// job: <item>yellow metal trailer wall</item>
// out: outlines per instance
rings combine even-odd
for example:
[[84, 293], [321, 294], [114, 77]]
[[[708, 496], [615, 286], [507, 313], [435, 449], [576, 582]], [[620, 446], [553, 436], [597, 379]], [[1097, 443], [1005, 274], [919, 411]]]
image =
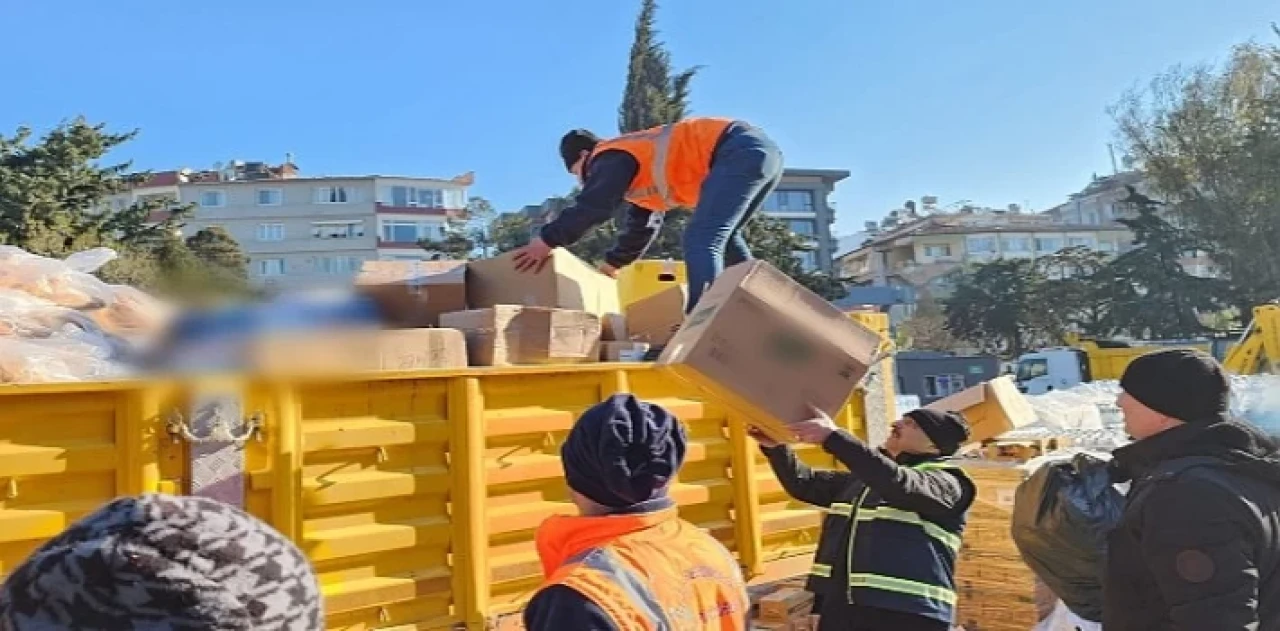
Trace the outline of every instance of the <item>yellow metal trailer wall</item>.
[[[496, 616], [517, 610], [539, 584], [540, 568], [532, 541], [537, 525], [549, 515], [571, 511], [558, 457], [559, 445], [579, 412], [615, 392], [628, 391], [668, 407], [687, 423], [691, 439], [687, 462], [673, 490], [684, 517], [710, 530], [736, 554], [751, 576], [813, 551], [821, 514], [787, 497], [752, 440], [717, 407], [687, 385], [645, 363], [377, 374], [326, 381], [242, 384], [245, 415], [261, 412], [265, 425], [262, 440], [246, 444], [246, 508], [297, 541], [314, 562], [323, 584], [330, 629], [443, 628], [462, 623], [475, 630]], [[187, 444], [172, 440], [165, 428], [171, 411], [183, 408], [192, 383], [121, 382], [2, 387], [0, 400], [0, 575], [8, 572], [42, 542], [115, 496], [150, 491], [183, 492], [187, 476]], [[862, 435], [863, 403], [856, 396], [837, 421]], [[834, 466], [832, 459], [816, 448], [806, 448], [802, 457], [815, 465]]]

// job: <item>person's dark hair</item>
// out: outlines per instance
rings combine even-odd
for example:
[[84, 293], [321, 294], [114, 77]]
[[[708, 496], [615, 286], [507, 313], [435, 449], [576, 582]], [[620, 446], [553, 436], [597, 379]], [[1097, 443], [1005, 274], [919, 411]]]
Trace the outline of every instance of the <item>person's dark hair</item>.
[[595, 134], [588, 130], [582, 129], [574, 129], [565, 134], [562, 138], [560, 144], [560, 153], [565, 165], [566, 170], [571, 170], [573, 164], [577, 162], [582, 151], [592, 151], [601, 140]]

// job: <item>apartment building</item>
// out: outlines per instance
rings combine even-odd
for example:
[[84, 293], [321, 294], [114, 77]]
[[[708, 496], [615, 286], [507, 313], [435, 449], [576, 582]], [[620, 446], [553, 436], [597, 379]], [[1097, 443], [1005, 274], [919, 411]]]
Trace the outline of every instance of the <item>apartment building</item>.
[[[1136, 208], [1121, 201], [1129, 195], [1130, 186], [1139, 193], [1160, 200], [1160, 195], [1155, 191], [1144, 174], [1139, 171], [1126, 171], [1107, 176], [1095, 176], [1089, 184], [1079, 192], [1070, 195], [1067, 201], [1045, 212], [1057, 223], [1085, 225], [1103, 225], [1112, 223], [1117, 219], [1136, 217]], [[1181, 262], [1186, 272], [1201, 277], [1217, 277], [1221, 272], [1205, 252], [1197, 251], [1188, 253]], [[1160, 215], [1171, 224], [1178, 225], [1180, 218], [1166, 209]]]
[[371, 175], [303, 177], [290, 161], [276, 167], [259, 162], [234, 162], [205, 171], [182, 170], [159, 173], [111, 201], [119, 209], [140, 200], [164, 198], [178, 204], [195, 204], [195, 209], [184, 230], [188, 235], [214, 225], [225, 229], [240, 245], [249, 259], [249, 277], [256, 284], [277, 289], [347, 283], [365, 260], [421, 260], [428, 254], [418, 245], [419, 241], [443, 238], [450, 213], [466, 208], [468, 191], [475, 178], [470, 173], [449, 179]]
[[1002, 258], [1032, 258], [1049, 255], [1068, 247], [1082, 247], [1105, 252], [1123, 252], [1132, 247], [1130, 231], [1118, 224], [1082, 225], [1056, 223], [1050, 215], [1003, 211], [967, 209], [960, 212], [920, 216], [904, 215], [890, 223], [889, 227], [874, 234], [860, 247], [839, 257], [840, 272], [858, 285], [897, 288], [904, 296], [904, 304], [889, 307], [892, 322], [896, 322], [910, 316], [919, 297], [924, 294], [937, 298], [946, 298], [952, 292], [951, 273], [967, 264], [988, 262]]
[[[829, 199], [837, 183], [849, 177], [850, 172], [839, 170], [794, 168], [785, 170], [781, 183], [765, 200], [761, 212], [785, 221], [793, 233], [805, 237], [813, 251], [796, 251], [796, 256], [807, 269], [815, 269], [831, 273], [834, 268], [834, 256], [838, 249], [838, 241], [830, 231], [835, 219], [835, 206]], [[515, 212], [529, 218], [534, 232], [568, 205], [562, 198], [549, 198], [538, 204], [528, 205]]]

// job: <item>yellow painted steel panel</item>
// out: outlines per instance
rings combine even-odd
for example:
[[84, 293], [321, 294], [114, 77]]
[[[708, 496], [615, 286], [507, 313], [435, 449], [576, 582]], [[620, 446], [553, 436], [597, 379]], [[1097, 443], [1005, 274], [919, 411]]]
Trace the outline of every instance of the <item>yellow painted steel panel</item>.
[[[627, 391], [672, 410], [686, 425], [690, 440], [687, 462], [671, 489], [683, 516], [711, 532], [737, 554], [751, 577], [760, 575], [781, 559], [812, 554], [822, 513], [786, 497], [757, 448], [723, 405], [648, 364], [598, 364], [582, 366], [401, 372], [292, 383], [244, 384], [244, 412], [264, 414], [263, 440], [246, 444], [246, 508], [296, 540], [314, 563], [325, 593], [329, 629], [444, 628], [459, 624], [478, 629], [495, 616], [516, 611], [541, 583], [541, 567], [532, 543], [537, 528], [548, 516], [573, 513], [559, 459], [559, 447], [579, 413], [616, 391]], [[0, 387], [0, 567], [0, 574], [9, 571], [36, 546], [113, 497], [147, 490], [182, 491], [186, 486], [186, 446], [164, 433], [164, 420], [184, 399], [184, 385], [125, 383]], [[833, 459], [817, 448], [803, 448], [800, 457], [816, 466], [834, 466]], [[841, 422], [861, 429], [862, 406], [855, 396]]]

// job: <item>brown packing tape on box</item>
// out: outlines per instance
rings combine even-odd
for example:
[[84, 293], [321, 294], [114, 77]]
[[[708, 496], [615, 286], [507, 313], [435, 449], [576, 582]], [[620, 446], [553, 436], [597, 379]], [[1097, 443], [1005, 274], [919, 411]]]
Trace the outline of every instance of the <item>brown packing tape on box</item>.
[[378, 307], [387, 325], [400, 328], [413, 328], [439, 326], [439, 314], [466, 309], [466, 261], [364, 261], [355, 281], [356, 290], [371, 299]]
[[504, 366], [530, 364], [584, 363], [598, 361], [600, 354], [600, 320], [596, 315], [574, 310], [508, 305], [500, 305], [490, 308], [443, 314], [440, 319], [444, 326], [461, 330], [465, 334], [470, 361], [472, 366]]
[[467, 266], [467, 286], [468, 306], [473, 310], [505, 305], [518, 305], [577, 310], [600, 316], [621, 312], [616, 281], [562, 248], [555, 248], [542, 270], [521, 272], [515, 269], [515, 250], [490, 259], [469, 262]]
[[833, 417], [844, 406], [873, 363], [883, 357], [883, 338], [764, 261], [756, 260], [732, 266], [716, 280], [664, 350], [657, 364], [707, 393], [712, 399], [736, 412], [735, 418], [747, 419], [772, 438], [783, 441], [794, 440], [789, 424], [812, 418], [810, 403]]
[[979, 443], [996, 437], [1014, 429], [1028, 425], [1036, 420], [1035, 412], [1026, 398], [1017, 388], [1012, 376], [1006, 375], [974, 386], [934, 402], [924, 407], [932, 410], [961, 412], [969, 423], [970, 429], [969, 443]]

